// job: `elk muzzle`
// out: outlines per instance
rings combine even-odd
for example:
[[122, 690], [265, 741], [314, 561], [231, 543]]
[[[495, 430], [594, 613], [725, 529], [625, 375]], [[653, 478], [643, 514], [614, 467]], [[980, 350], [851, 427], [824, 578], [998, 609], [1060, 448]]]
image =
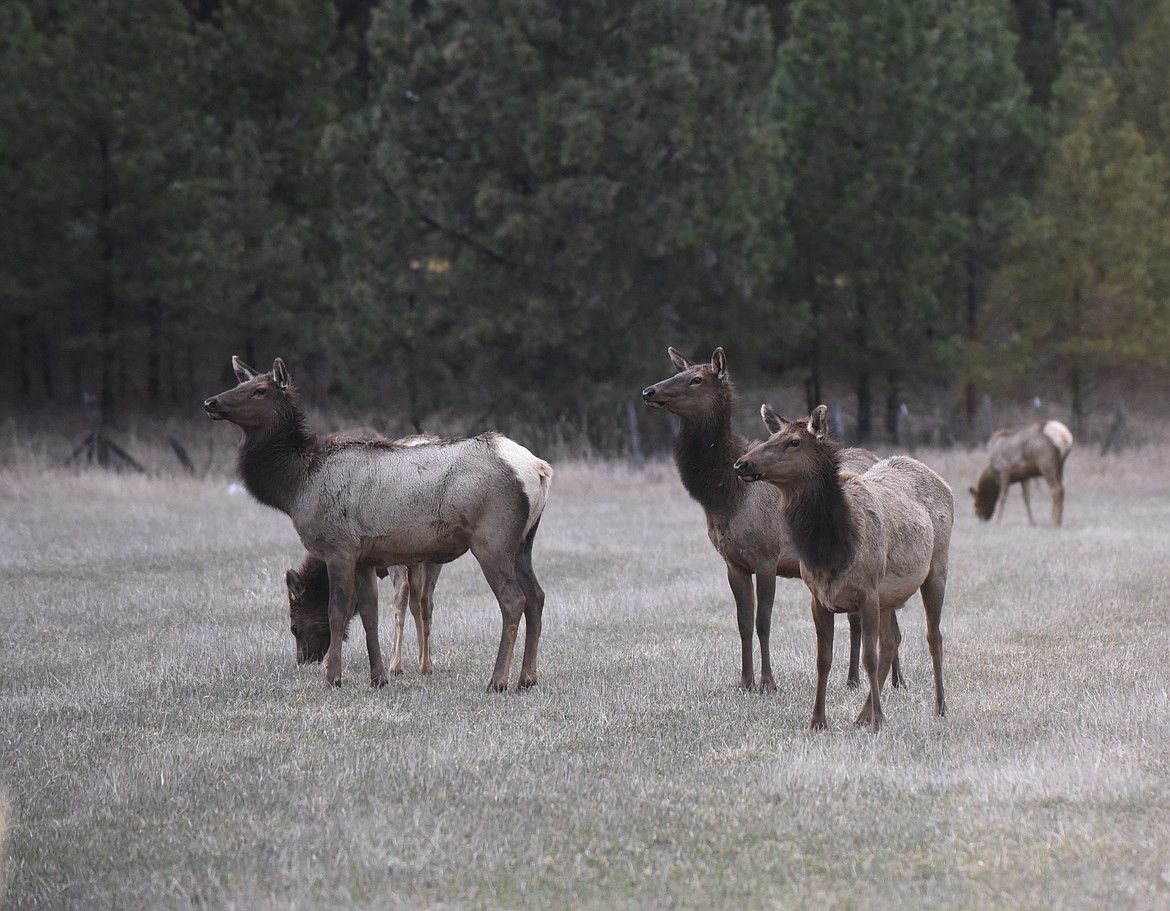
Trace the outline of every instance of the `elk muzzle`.
[[762, 474], [754, 462], [748, 459], [742, 458], [735, 462], [733, 469], [737, 477], [744, 481], [749, 482], [758, 481], [762, 479]]
[[666, 404], [662, 401], [655, 399], [656, 392], [654, 385], [646, 388], [642, 391], [642, 398], [647, 405], [654, 408], [661, 408]]
[[222, 420], [226, 417], [219, 409], [219, 404], [216, 397], [212, 397], [204, 401], [203, 405], [206, 415], [213, 420]]

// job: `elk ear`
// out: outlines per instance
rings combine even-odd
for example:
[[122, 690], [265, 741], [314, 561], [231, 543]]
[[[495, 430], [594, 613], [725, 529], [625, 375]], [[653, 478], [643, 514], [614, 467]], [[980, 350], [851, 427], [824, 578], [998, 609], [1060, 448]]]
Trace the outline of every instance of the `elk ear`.
[[291, 382], [291, 378], [285, 364], [282, 359], [278, 357], [274, 362], [271, 373], [272, 377], [280, 389], [287, 389]]
[[829, 430], [827, 416], [828, 407], [822, 404], [815, 409], [810, 416], [809, 421], [809, 429], [817, 440], [824, 440], [828, 435]]
[[780, 432], [788, 427], [790, 422], [786, 421], [767, 404], [762, 404], [760, 410], [761, 416], [766, 427], [770, 433], [776, 433]]
[[294, 569], [289, 569], [286, 574], [286, 586], [291, 597], [299, 598], [303, 596], [305, 591], [305, 585], [303, 577]]
[[711, 367], [716, 373], [720, 381], [725, 380], [727, 375], [726, 355], [722, 347], [717, 347], [714, 351], [712, 355]]
[[232, 365], [236, 376], [240, 383], [244, 383], [256, 377], [259, 373], [246, 364], [238, 357], [238, 356], [232, 355]]
[[681, 372], [689, 367], [690, 365], [684, 356], [676, 349], [672, 347], [668, 347], [668, 354], [677, 372]]

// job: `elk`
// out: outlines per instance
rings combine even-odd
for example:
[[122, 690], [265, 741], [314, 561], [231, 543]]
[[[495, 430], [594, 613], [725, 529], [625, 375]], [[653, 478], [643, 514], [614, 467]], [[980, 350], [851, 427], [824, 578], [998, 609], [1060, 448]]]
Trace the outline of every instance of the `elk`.
[[[297, 664], [322, 662], [330, 644], [330, 630], [328, 612], [329, 582], [325, 563], [311, 554], [306, 554], [301, 566], [286, 572], [286, 586], [289, 600], [290, 628], [295, 641]], [[419, 652], [420, 673], [429, 674], [433, 671], [430, 648], [430, 634], [433, 609], [433, 591], [442, 567], [439, 563], [421, 563], [408, 566], [376, 567], [376, 574], [381, 578], [391, 577], [394, 589], [395, 621], [395, 637], [388, 674], [402, 674], [402, 650], [405, 614], [408, 608], [415, 621]]]
[[[299, 569], [289, 569], [286, 573], [286, 587], [289, 601], [290, 629], [294, 639], [298, 665], [321, 662], [329, 646], [328, 597], [328, 572], [322, 561], [308, 553]], [[405, 612], [409, 609], [415, 621], [419, 651], [420, 673], [428, 674], [433, 672], [429, 644], [433, 607], [433, 594], [442, 564], [423, 563], [405, 567], [375, 567], [378, 578], [393, 577], [395, 638], [388, 673], [401, 675]], [[342, 439], [387, 441], [386, 437], [371, 429], [366, 428], [332, 436], [334, 442]], [[397, 439], [398, 445], [417, 446], [441, 442], [440, 437], [424, 432]]]
[[1009, 428], [996, 431], [988, 441], [989, 464], [970, 491], [977, 516], [987, 522], [998, 507], [997, 522], [1002, 522], [1010, 485], [1019, 481], [1029, 522], [1035, 525], [1030, 505], [1028, 480], [1042, 476], [1047, 484], [1052, 498], [1051, 521], [1054, 526], [1062, 525], [1064, 495], [1063, 467], [1073, 445], [1073, 436], [1066, 426], [1058, 420], [1034, 422], [1021, 428]]
[[[735, 602], [741, 642], [741, 688], [754, 688], [753, 626], [760, 645], [761, 672], [758, 687], [762, 693], [777, 689], [770, 661], [770, 627], [777, 577], [799, 578], [799, 559], [775, 496], [763, 488], [738, 482], [733, 466], [752, 444], [731, 430], [737, 397], [722, 346], [715, 349], [710, 363], [691, 363], [672, 346], [667, 351], [677, 373], [643, 390], [642, 398], [649, 407], [668, 411], [678, 419], [673, 454], [684, 489], [705, 509], [709, 539], [726, 564], [728, 582]], [[848, 684], [855, 688], [859, 682], [860, 625], [851, 616], [851, 646]], [[876, 455], [863, 449], [845, 449], [842, 454], [848, 467], [860, 471], [877, 461]], [[900, 664], [894, 666], [894, 685], [903, 685]]]
[[498, 432], [415, 447], [387, 441], [321, 437], [310, 430], [285, 362], [277, 357], [270, 372], [260, 374], [233, 356], [238, 385], [203, 402], [208, 417], [236, 424], [242, 431], [237, 468], [247, 490], [258, 502], [287, 513], [308, 553], [325, 562], [328, 578], [329, 646], [323, 659], [326, 685], [341, 685], [344, 630], [355, 608], [365, 628], [372, 686], [388, 683], [379, 643], [375, 567], [449, 562], [471, 550], [498, 602], [502, 618], [500, 644], [488, 691], [506, 691], [521, 616], [525, 622], [525, 641], [518, 687], [527, 688], [537, 683], [537, 654], [545, 596], [532, 567], [532, 549], [553, 474], [551, 466]]
[[863, 664], [871, 689], [856, 722], [878, 732], [885, 721], [879, 694], [898, 652], [900, 638], [894, 614], [916, 590], [920, 590], [926, 614], [927, 640], [933, 664], [936, 716], [945, 716], [940, 622], [946, 586], [949, 545], [954, 513], [951, 488], [931, 468], [909, 457], [895, 456], [879, 461], [861, 474], [842, 469], [842, 452], [828, 436], [827, 407], [820, 405], [804, 420], [786, 421], [765, 405], [760, 410], [771, 437], [753, 447], [735, 463], [735, 474], [747, 481], [764, 481], [776, 488], [800, 563], [800, 575], [812, 594], [812, 612], [817, 638], [817, 683], [810, 728], [824, 729], [826, 685], [832, 661], [833, 613], [843, 612], [860, 617]]

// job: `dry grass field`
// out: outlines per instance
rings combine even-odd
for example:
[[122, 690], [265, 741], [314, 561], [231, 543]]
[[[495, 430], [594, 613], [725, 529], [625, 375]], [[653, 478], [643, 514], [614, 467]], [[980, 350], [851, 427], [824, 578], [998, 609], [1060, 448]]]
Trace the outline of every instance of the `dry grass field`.
[[[433, 677], [418, 675], [409, 628], [407, 672], [382, 690], [370, 690], [360, 627], [345, 648], [345, 687], [327, 691], [319, 669], [295, 666], [282, 575], [300, 556], [290, 521], [229, 490], [229, 476], [193, 480], [40, 469], [34, 457], [0, 471], [0, 906], [12, 909], [214, 908], [651, 909], [1170, 908], [1170, 448], [1152, 447], [1104, 459], [1084, 447], [1069, 458], [1064, 528], [1028, 527], [1017, 491], [1001, 528], [976, 522], [966, 491], [981, 465], [979, 454], [918, 452], [954, 486], [958, 507], [943, 628], [949, 717], [935, 720], [919, 599], [901, 613], [908, 691], [886, 691], [887, 728], [877, 737], [851, 727], [862, 696], [844, 687], [847, 630], [840, 622], [825, 732], [809, 733], [815, 639], [802, 584], [779, 584], [772, 646], [781, 691], [768, 697], [737, 691], [739, 640], [721, 562], [707, 542], [701, 509], [687, 498], [669, 462], [638, 471], [605, 463], [560, 463], [536, 549], [536, 569], [548, 594], [538, 688], [525, 693], [485, 694], [499, 633], [498, 609], [470, 556], [446, 568], [437, 588]], [[1038, 520], [1049, 511], [1041, 485], [1032, 498]]]

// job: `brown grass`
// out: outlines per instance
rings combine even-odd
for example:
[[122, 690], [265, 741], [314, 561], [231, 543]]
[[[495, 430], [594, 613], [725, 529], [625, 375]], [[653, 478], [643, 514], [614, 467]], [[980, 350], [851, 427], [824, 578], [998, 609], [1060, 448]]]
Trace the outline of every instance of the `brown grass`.
[[1150, 448], [1114, 459], [1075, 449], [1068, 464], [1065, 527], [1030, 527], [1016, 501], [1000, 527], [976, 522], [965, 489], [981, 468], [982, 453], [916, 453], [952, 482], [958, 506], [944, 628], [949, 717], [935, 721], [919, 600], [903, 610], [903, 662], [911, 688], [887, 695], [888, 730], [875, 737], [850, 726], [862, 696], [843, 687], [846, 635], [841, 624], [824, 734], [806, 731], [814, 681], [814, 636], [802, 585], [779, 586], [772, 644], [781, 692], [767, 698], [737, 691], [738, 639], [722, 566], [706, 539], [701, 508], [687, 499], [669, 463], [637, 472], [604, 463], [560, 464], [534, 558], [548, 597], [538, 688], [531, 693], [483, 694], [498, 637], [499, 611], [469, 557], [446, 569], [436, 592], [433, 678], [412, 668], [382, 691], [369, 690], [360, 634], [347, 645], [345, 688], [327, 692], [317, 668], [296, 668], [282, 592], [284, 570], [300, 557], [289, 520], [229, 491], [227, 476], [201, 481], [39, 469], [33, 459], [0, 472], [0, 788], [9, 792], [4, 908], [760, 908], [1158, 908], [1170, 905], [1170, 496], [1160, 475], [1170, 450]]

